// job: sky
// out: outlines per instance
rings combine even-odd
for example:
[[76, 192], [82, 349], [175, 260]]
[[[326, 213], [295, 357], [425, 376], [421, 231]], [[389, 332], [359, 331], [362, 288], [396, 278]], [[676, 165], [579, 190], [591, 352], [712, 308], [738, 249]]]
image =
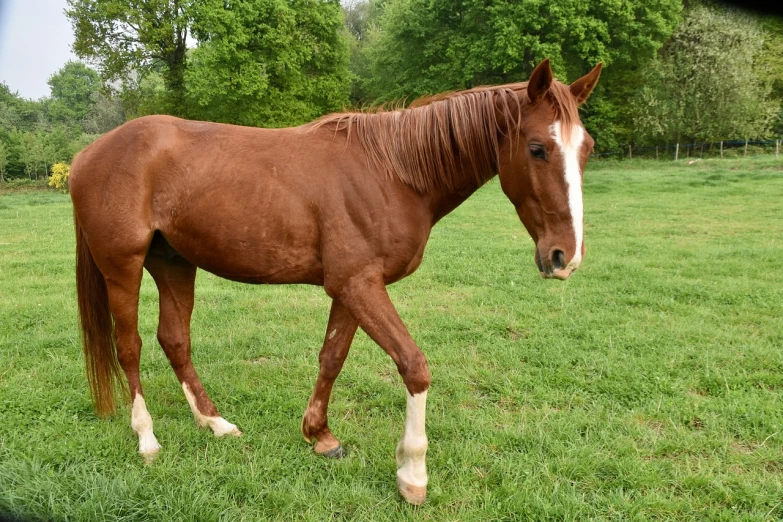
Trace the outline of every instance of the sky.
[[63, 12], [66, 7], [66, 0], [0, 0], [0, 83], [5, 83], [12, 92], [18, 91], [22, 97], [36, 99], [51, 94], [46, 80], [69, 60], [77, 59], [71, 50], [73, 35], [71, 26]]

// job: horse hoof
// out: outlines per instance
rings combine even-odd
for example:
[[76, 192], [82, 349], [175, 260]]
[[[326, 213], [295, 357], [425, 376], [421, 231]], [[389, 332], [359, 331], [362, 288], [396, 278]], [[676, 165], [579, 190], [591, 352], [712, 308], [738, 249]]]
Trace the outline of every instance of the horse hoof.
[[227, 421], [221, 417], [213, 417], [208, 419], [204, 426], [208, 426], [212, 430], [215, 437], [222, 437], [228, 435], [239, 437], [243, 434], [237, 427], [237, 426]]
[[408, 484], [398, 478], [398, 489], [402, 497], [409, 503], [417, 506], [425, 503], [426, 499], [426, 486], [422, 487]]
[[327, 458], [334, 459], [339, 459], [344, 458], [347, 454], [347, 450], [344, 449], [342, 445], [338, 444], [338, 446], [326, 451], [318, 453], [318, 454]]
[[161, 448], [157, 446], [157, 448], [146, 450], [148, 451], [140, 452], [139, 453], [143, 460], [145, 464], [151, 464], [155, 460], [159, 453]]
[[214, 432], [215, 437], [220, 438], [226, 436], [228, 436], [241, 437], [243, 434], [235, 425], [232, 430], [221, 432], [218, 431]]

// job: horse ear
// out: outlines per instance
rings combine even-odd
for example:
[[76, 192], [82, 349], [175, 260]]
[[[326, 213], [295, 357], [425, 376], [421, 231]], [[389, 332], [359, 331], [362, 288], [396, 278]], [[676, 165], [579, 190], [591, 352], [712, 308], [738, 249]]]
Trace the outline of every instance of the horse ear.
[[549, 89], [553, 79], [553, 75], [550, 64], [550, 60], [547, 58], [540, 63], [535, 69], [528, 80], [527, 92], [531, 103], [534, 103], [540, 99]]
[[573, 82], [569, 87], [572, 94], [576, 99], [578, 105], [582, 104], [586, 101], [597, 84], [599, 78], [602, 70], [602, 62], [599, 62], [588, 74]]

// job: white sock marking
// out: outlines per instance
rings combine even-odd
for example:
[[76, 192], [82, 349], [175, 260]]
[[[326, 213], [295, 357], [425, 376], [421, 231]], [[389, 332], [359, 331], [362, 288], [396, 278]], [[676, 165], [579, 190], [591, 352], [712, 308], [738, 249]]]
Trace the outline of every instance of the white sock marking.
[[418, 487], [425, 487], [428, 481], [425, 460], [428, 443], [425, 431], [426, 407], [427, 390], [413, 396], [406, 390], [407, 398], [406, 417], [403, 435], [397, 446], [396, 455], [398, 467], [397, 476], [406, 484]]
[[234, 425], [230, 423], [221, 417], [212, 417], [204, 415], [199, 411], [195, 397], [186, 383], [182, 383], [182, 387], [193, 414], [198, 425], [202, 427], [209, 427], [213, 432], [216, 437], [220, 437], [229, 434], [237, 436], [241, 436], [241, 431]]
[[575, 253], [566, 268], [570, 270], [577, 268], [581, 262], [582, 256], [583, 230], [583, 205], [581, 172], [579, 164], [578, 153], [584, 138], [584, 128], [580, 125], [574, 125], [571, 130], [571, 134], [565, 140], [561, 132], [561, 123], [558, 119], [549, 129], [564, 158], [565, 180], [568, 187], [568, 201], [571, 212], [573, 229], [575, 234]]
[[132, 405], [132, 414], [131, 425], [133, 430], [139, 437], [139, 453], [146, 458], [152, 458], [161, 448], [153, 432], [153, 426], [152, 419], [146, 407], [145, 400], [141, 394], [137, 394]]

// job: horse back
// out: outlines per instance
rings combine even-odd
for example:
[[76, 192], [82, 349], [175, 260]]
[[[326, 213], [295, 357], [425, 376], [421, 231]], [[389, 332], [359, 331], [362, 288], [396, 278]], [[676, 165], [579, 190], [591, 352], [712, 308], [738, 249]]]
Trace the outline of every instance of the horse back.
[[183, 120], [167, 116], [152, 116], [133, 120], [98, 139], [77, 157], [72, 168], [71, 190], [76, 213], [88, 235], [100, 236], [101, 243], [121, 241], [105, 237], [122, 230], [123, 241], [149, 245], [158, 231], [178, 253], [196, 265], [223, 277], [247, 282], [324, 284], [324, 264], [344, 264], [348, 258], [359, 264], [375, 257], [389, 259], [389, 280], [395, 280], [418, 266], [431, 225], [419, 211], [415, 196], [408, 188], [389, 182], [382, 173], [371, 172], [362, 153], [322, 132], [310, 132], [306, 128], [261, 129]]

